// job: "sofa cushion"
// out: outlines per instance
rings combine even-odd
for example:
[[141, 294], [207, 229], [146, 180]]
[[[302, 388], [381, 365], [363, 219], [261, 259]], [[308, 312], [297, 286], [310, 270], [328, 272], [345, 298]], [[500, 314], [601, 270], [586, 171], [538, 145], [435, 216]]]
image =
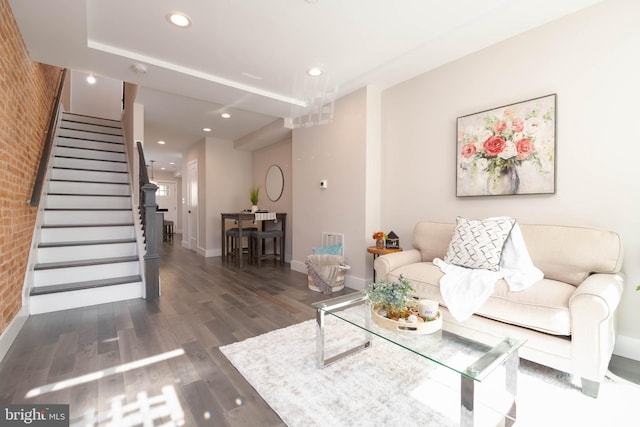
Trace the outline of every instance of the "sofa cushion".
[[[518, 292], [510, 292], [507, 284], [503, 279], [497, 282], [494, 292], [477, 311], [476, 315], [556, 335], [571, 335], [571, 325], [569, 309], [569, 300], [576, 288], [572, 285], [552, 280], [543, 279], [526, 290]], [[400, 274], [412, 282], [417, 297], [437, 300], [441, 305], [445, 305], [440, 293], [439, 282], [443, 274], [439, 268], [430, 262], [424, 262], [405, 265], [394, 270], [389, 275], [388, 280], [397, 280]]]
[[620, 236], [615, 232], [591, 228], [553, 225], [521, 225], [520, 226], [528, 251], [535, 266], [544, 272], [545, 277], [578, 286], [592, 273], [616, 273], [620, 271], [623, 258], [623, 249]]
[[506, 241], [515, 223], [514, 218], [476, 220], [457, 217], [455, 229], [444, 260], [448, 263], [468, 268], [483, 269], [494, 271], [499, 270], [502, 251]]
[[553, 280], [543, 279], [525, 290], [517, 292], [510, 292], [507, 283], [503, 280], [498, 281], [494, 292], [478, 309], [476, 314], [493, 319], [555, 335], [571, 335], [571, 319], [569, 307], [569, 301], [576, 288], [569, 284]]
[[444, 258], [455, 227], [454, 223], [444, 223], [429, 221], [421, 221], [416, 224], [412, 237], [412, 246], [420, 251], [423, 261], [433, 261], [434, 258]]

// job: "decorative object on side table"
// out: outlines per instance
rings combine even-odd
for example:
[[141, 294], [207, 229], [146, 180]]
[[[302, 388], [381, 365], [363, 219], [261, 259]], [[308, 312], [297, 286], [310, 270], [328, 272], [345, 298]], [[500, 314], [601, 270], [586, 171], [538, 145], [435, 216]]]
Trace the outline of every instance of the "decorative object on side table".
[[400, 247], [399, 244], [399, 237], [392, 231], [391, 231], [387, 234], [385, 242], [385, 248], [388, 249], [397, 249]]
[[376, 242], [376, 248], [379, 249], [384, 249], [385, 245], [385, 236], [383, 232], [379, 231], [378, 231], [374, 233], [373, 233], [372, 237]]
[[531, 194], [555, 193], [556, 109], [556, 94], [545, 96], [457, 118], [457, 153], [456, 196], [468, 196]]
[[372, 320], [380, 326], [391, 331], [406, 332], [417, 334], [428, 334], [440, 330], [442, 326], [442, 318], [439, 310], [433, 311], [433, 304], [428, 303], [424, 300], [417, 301], [412, 296], [415, 291], [409, 280], [400, 275], [398, 282], [375, 282], [368, 285], [365, 291], [371, 304]]
[[259, 195], [260, 187], [258, 186], [252, 186], [249, 193], [252, 206], [251, 208], [251, 212], [254, 213], [258, 210]]

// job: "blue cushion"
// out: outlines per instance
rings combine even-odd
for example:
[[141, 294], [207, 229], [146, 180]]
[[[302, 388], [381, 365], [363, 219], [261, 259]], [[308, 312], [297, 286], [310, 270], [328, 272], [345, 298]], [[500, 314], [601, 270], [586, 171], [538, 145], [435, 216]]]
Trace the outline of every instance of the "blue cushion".
[[313, 253], [316, 254], [342, 255], [343, 243], [339, 243], [334, 245], [323, 247], [314, 247], [313, 249]]

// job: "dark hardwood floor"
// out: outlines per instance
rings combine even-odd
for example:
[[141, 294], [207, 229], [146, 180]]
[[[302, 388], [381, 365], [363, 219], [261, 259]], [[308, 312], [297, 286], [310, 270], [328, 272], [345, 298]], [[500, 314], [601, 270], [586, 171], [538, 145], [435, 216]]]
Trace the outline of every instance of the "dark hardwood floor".
[[[188, 426], [212, 425], [219, 426], [278, 426], [285, 425], [218, 350], [220, 346], [313, 318], [315, 313], [309, 304], [327, 297], [307, 289], [307, 275], [267, 262], [260, 269], [250, 264], [239, 270], [232, 264], [223, 264], [220, 257], [204, 258], [181, 247], [177, 237], [175, 243], [164, 242], [161, 249], [161, 297], [153, 302], [134, 300], [31, 316], [0, 366], [0, 403], [69, 404], [72, 422], [102, 417], [113, 420], [111, 412], [128, 418], [117, 425], [142, 425], [131, 421], [137, 416], [156, 418], [155, 426], [164, 421], [173, 426], [171, 414]], [[346, 289], [334, 295], [351, 291]]]

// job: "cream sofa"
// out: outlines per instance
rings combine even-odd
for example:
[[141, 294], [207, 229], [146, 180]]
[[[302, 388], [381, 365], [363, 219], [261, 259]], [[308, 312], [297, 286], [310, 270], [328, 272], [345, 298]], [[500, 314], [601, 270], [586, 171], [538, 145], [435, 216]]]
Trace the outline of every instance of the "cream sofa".
[[378, 257], [375, 261], [374, 266], [378, 280], [396, 280], [401, 274], [413, 283], [417, 297], [438, 300], [443, 314], [443, 329], [492, 345], [496, 344], [507, 336], [526, 339], [526, 343], [520, 350], [520, 357], [570, 373], [582, 380], [582, 392], [597, 398], [599, 383], [603, 380], [612, 354], [616, 332], [616, 312], [623, 290], [623, 281], [620, 272], [622, 260], [622, 245], [619, 236], [613, 232], [595, 229], [552, 225], [519, 225], [532, 261], [544, 274], [544, 278], [527, 289], [519, 292], [510, 292], [504, 280], [499, 280], [492, 295], [470, 318], [462, 322], [457, 322], [445, 307], [439, 288], [439, 281], [443, 274], [432, 262], [434, 258], [444, 259], [455, 227], [454, 223], [418, 222], [414, 229], [411, 249]]

